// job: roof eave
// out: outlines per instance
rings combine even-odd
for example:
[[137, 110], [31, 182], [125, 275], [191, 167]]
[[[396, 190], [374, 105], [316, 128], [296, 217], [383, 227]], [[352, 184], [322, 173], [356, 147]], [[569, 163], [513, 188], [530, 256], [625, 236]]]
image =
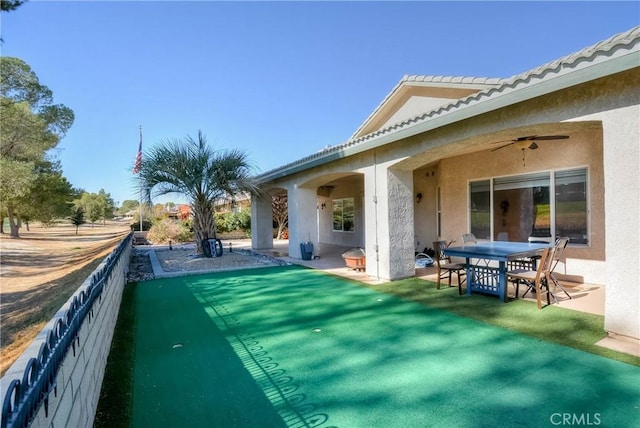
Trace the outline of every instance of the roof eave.
[[337, 160], [385, 145], [391, 142], [410, 137], [460, 121], [573, 86], [635, 68], [640, 64], [640, 51], [634, 49], [624, 53], [618, 52], [612, 57], [585, 63], [569, 65], [559, 64], [560, 70], [543, 70], [540, 77], [529, 75], [526, 80], [534, 80], [518, 82], [517, 76], [507, 87], [514, 86], [503, 90], [493, 89], [468, 97], [469, 103], [456, 102], [453, 108], [440, 110], [429, 120], [418, 121], [415, 125], [400, 126], [396, 131], [392, 128], [344, 144], [330, 149], [325, 153], [321, 152], [308, 158], [261, 175], [257, 177], [261, 182], [268, 182]]

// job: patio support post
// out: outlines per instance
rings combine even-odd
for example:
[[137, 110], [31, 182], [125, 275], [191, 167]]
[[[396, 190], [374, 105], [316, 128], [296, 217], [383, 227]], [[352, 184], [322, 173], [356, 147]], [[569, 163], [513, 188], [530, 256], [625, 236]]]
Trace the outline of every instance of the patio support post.
[[394, 170], [383, 164], [378, 164], [365, 171], [365, 196], [366, 232], [367, 274], [384, 280], [395, 280], [415, 276], [414, 247], [413, 175], [412, 171]]
[[314, 246], [314, 255], [316, 255], [318, 250], [317, 201], [317, 188], [303, 188], [296, 185], [289, 189], [288, 198], [289, 250], [290, 257], [297, 258], [302, 258], [300, 244], [304, 242], [311, 242]]
[[[609, 116], [603, 121], [604, 147], [605, 206], [608, 207], [605, 218], [606, 226], [606, 255], [605, 320], [604, 327], [607, 332], [640, 340], [640, 294], [638, 283], [640, 276], [640, 265], [637, 258], [640, 253], [640, 203], [638, 197], [638, 185], [640, 181], [638, 162], [640, 155], [640, 122], [637, 106], [619, 110], [619, 116]], [[625, 93], [629, 97], [638, 96], [638, 90]], [[637, 88], [638, 80], [637, 76], [635, 82]]]
[[272, 201], [271, 195], [261, 196], [252, 195], [251, 212], [251, 229], [252, 249], [269, 249], [273, 248], [273, 224]]
[[394, 280], [415, 276], [414, 235], [414, 206], [413, 175], [412, 171], [394, 170], [389, 169], [387, 173], [388, 187], [387, 199], [388, 221], [388, 236], [384, 237], [389, 241], [389, 279]]

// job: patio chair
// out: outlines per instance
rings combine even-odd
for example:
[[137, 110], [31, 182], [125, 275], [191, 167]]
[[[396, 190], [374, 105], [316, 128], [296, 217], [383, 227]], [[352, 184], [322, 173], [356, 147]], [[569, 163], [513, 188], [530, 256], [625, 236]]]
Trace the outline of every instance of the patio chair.
[[[470, 244], [477, 244], [477, 239], [474, 234], [470, 233], [466, 233], [468, 234], [462, 234], [462, 237], [461, 235], [463, 246]], [[485, 266], [489, 266], [490, 262], [489, 260], [484, 259], [471, 259], [470, 262], [472, 264], [478, 265], [480, 261], [481, 260], [484, 262]]]
[[553, 259], [553, 263], [551, 267], [549, 276], [551, 280], [554, 284], [555, 289], [559, 288], [566, 294], [569, 299], [572, 299], [572, 297], [561, 284], [558, 280], [554, 273], [555, 269], [561, 258], [571, 238], [565, 237], [559, 237], [556, 241], [555, 246], [555, 250]]
[[550, 244], [552, 241], [552, 237], [550, 236], [546, 237], [534, 236], [529, 236], [528, 238], [528, 242], [531, 243], [546, 243]]
[[462, 240], [463, 246], [467, 244], [475, 244], [477, 243], [477, 239], [474, 234], [470, 233], [466, 233], [468, 234], [462, 234]]
[[[537, 270], [537, 263], [539, 262], [541, 255], [536, 255], [534, 256], [527, 257], [511, 260], [508, 262], [511, 269], [516, 269], [529, 268], [532, 270]], [[531, 244], [549, 244], [553, 241], [551, 236], [529, 236], [527, 241]]]
[[555, 247], [544, 249], [540, 261], [536, 270], [524, 269], [518, 269], [507, 272], [507, 278], [516, 283], [516, 290], [515, 297], [518, 298], [520, 284], [522, 283], [528, 287], [522, 297], [524, 297], [528, 292], [533, 290], [536, 295], [537, 305], [540, 310], [542, 307], [542, 293], [546, 294], [547, 305], [550, 305], [550, 298], [552, 294], [549, 289], [550, 275], [552, 265], [555, 251]]
[[435, 255], [434, 259], [437, 267], [437, 289], [440, 289], [441, 280], [448, 276], [448, 283], [451, 288], [451, 278], [453, 273], [457, 274], [459, 294], [462, 295], [462, 283], [465, 281], [461, 278], [466, 275], [466, 268], [465, 264], [459, 263], [452, 263], [451, 258], [445, 255], [443, 250], [447, 246], [445, 241], [434, 241], [433, 244]]

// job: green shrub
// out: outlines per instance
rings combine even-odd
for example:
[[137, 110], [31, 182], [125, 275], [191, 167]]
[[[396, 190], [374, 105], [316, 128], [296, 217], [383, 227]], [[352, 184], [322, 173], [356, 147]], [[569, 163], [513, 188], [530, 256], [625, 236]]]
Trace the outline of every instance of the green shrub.
[[[152, 226], [152, 222], [143, 218], [142, 227], [142, 231], [148, 231], [150, 230]], [[140, 231], [140, 224], [139, 219], [138, 221], [134, 221], [130, 226], [132, 231]]]
[[227, 212], [215, 213], [215, 219], [216, 231], [222, 233], [237, 231], [250, 231], [251, 223], [251, 215], [250, 210], [245, 208], [238, 212]]
[[176, 243], [185, 242], [193, 241], [193, 234], [189, 229], [188, 225], [182, 223], [171, 219], [164, 219], [155, 223], [150, 229], [147, 235], [147, 240], [154, 244], [165, 244], [171, 241]]

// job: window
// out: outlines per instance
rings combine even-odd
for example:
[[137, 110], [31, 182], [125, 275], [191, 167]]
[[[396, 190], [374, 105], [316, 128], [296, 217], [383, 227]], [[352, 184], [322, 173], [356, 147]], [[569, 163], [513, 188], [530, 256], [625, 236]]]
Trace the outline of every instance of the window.
[[337, 199], [332, 201], [333, 205], [333, 231], [354, 232], [355, 207], [354, 209], [354, 198], [344, 198], [342, 199]]
[[570, 238], [570, 243], [588, 245], [587, 208], [587, 169], [579, 169], [577, 170], [558, 171], [554, 173], [555, 181], [555, 236], [565, 236]]
[[470, 183], [470, 215], [471, 223], [470, 232], [475, 235], [477, 239], [490, 239], [491, 227], [491, 207], [490, 203], [491, 199], [490, 184], [490, 180], [484, 180]]
[[570, 243], [588, 245], [587, 172], [586, 168], [527, 174], [469, 182], [470, 198], [469, 216], [470, 220], [470, 232], [480, 239], [506, 240], [524, 242], [530, 237], [555, 237], [566, 236], [571, 238]]
[[550, 196], [550, 176], [548, 172], [498, 178], [494, 179], [493, 185], [494, 211], [493, 217], [494, 239], [497, 239], [498, 235], [505, 236], [507, 240], [525, 242], [530, 236], [543, 237], [551, 237]]

